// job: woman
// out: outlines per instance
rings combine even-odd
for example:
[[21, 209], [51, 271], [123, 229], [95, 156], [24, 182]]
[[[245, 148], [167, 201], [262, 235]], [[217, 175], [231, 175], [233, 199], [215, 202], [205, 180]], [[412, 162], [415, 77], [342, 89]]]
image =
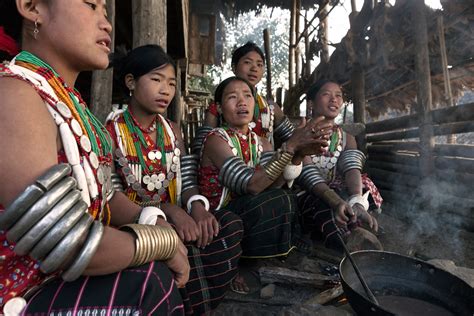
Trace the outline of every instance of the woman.
[[[298, 181], [307, 192], [298, 199], [304, 229], [320, 234], [328, 247], [340, 248], [337, 232], [347, 235], [351, 231], [361, 233], [361, 228], [357, 228], [359, 223], [366, 223], [376, 233], [378, 229], [377, 220], [369, 212], [368, 194], [370, 194], [376, 208], [380, 208], [382, 199], [376, 187], [366, 174], [360, 175], [365, 159], [364, 154], [358, 150], [354, 136], [343, 131], [340, 126], [335, 126], [330, 137], [330, 145], [322, 155], [314, 155], [305, 158], [303, 170]], [[307, 94], [307, 100], [311, 103], [313, 117], [323, 116], [332, 123], [341, 111], [343, 104], [343, 94], [339, 84], [329, 80], [320, 80], [310, 87]], [[373, 234], [374, 247], [381, 247]]]
[[174, 231], [159, 222], [155, 225], [129, 225], [142, 209], [130, 201], [121, 192], [114, 192], [110, 177], [113, 171], [110, 135], [89, 111], [74, 85], [80, 71], [107, 68], [111, 27], [106, 17], [104, 1], [19, 0], [2, 2], [1, 20], [7, 30], [22, 31], [11, 36], [21, 41], [23, 50], [12, 61], [0, 67], [0, 90], [3, 105], [0, 109], [0, 143], [2, 150], [0, 165], [0, 211], [1, 264], [0, 277], [0, 305], [4, 315], [70, 314], [165, 314], [184, 315], [184, 306], [177, 287], [183, 287], [189, 277], [189, 265], [185, 248]]
[[187, 245], [189, 261], [191, 265], [190, 280], [186, 285], [187, 295], [195, 315], [207, 314], [218, 305], [223, 298], [228, 285], [237, 272], [237, 263], [241, 253], [240, 242], [243, 228], [240, 218], [231, 212], [209, 212], [209, 203], [189, 181], [197, 176], [197, 171], [189, 167], [194, 157], [186, 154], [179, 126], [163, 117], [169, 105], [174, 99], [176, 87], [176, 68], [172, 59], [158, 45], [145, 45], [132, 50], [121, 63], [120, 74], [120, 81], [130, 96], [128, 107], [123, 111], [118, 111], [112, 114], [106, 126], [114, 140], [116, 149], [115, 154], [116, 166], [122, 178], [126, 194], [131, 201], [144, 207], [155, 206], [159, 207], [179, 234], [181, 240]]
[[[319, 147], [328, 143], [322, 138], [325, 134], [323, 130], [316, 134], [314, 129], [317, 125], [319, 130], [330, 129], [330, 124], [318, 125], [318, 120], [304, 128], [297, 129], [291, 138], [277, 152], [273, 152], [270, 142], [249, 129], [249, 125], [252, 120], [255, 103], [252, 84], [240, 77], [232, 77], [223, 81], [216, 89], [215, 98], [222, 116], [223, 126], [211, 131], [205, 140], [200, 162], [199, 177], [200, 190], [210, 201], [211, 209], [215, 212], [225, 209], [233, 212], [242, 218], [244, 226], [244, 236], [242, 242], [243, 256], [253, 258], [267, 258], [287, 255], [292, 248], [291, 242], [293, 218], [295, 211], [294, 196], [281, 189], [270, 187], [282, 185], [282, 180], [291, 181], [297, 177], [301, 168], [301, 162], [306, 152], [306, 148], [312, 148], [316, 152], [320, 152]], [[236, 285], [238, 291], [248, 291], [247, 287], [239, 277]]]
[[[274, 137], [281, 143], [289, 139], [294, 129], [293, 125], [285, 115], [277, 104], [273, 103], [268, 103], [266, 99], [256, 92], [256, 86], [261, 80], [264, 74], [265, 60], [263, 51], [254, 43], [249, 42], [238, 48], [233, 52], [231, 61], [232, 69], [235, 75], [244, 79], [250, 83], [255, 94], [256, 105], [254, 109], [252, 122], [250, 124], [251, 129], [259, 136], [267, 139], [274, 145]], [[199, 129], [192, 145], [192, 149], [193, 153], [198, 153], [202, 145], [202, 141], [206, 135], [212, 128], [220, 126], [217, 102], [215, 101], [209, 105], [203, 126]]]

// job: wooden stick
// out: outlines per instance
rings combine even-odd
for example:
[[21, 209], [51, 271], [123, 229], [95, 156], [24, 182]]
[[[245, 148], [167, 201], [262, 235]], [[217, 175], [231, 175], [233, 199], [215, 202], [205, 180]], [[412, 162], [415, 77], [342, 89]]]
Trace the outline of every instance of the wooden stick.
[[277, 283], [295, 285], [303, 285], [310, 286], [318, 288], [327, 288], [330, 283], [336, 282], [340, 279], [336, 276], [328, 276], [320, 274], [304, 272], [300, 272], [295, 270], [291, 270], [286, 268], [276, 267], [262, 267], [259, 269], [260, 281], [265, 284], [268, 283]]
[[272, 55], [271, 46], [271, 37], [270, 32], [267, 28], [263, 30], [264, 41], [265, 57], [267, 70], [266, 75], [267, 82], [266, 83], [267, 99], [272, 100], [273, 102], [272, 87], [272, 74], [271, 59]]

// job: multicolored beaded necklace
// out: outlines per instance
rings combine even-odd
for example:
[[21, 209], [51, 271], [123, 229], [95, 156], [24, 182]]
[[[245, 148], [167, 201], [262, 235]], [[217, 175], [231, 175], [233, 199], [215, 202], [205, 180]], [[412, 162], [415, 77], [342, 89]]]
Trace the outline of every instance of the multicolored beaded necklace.
[[330, 143], [326, 152], [320, 155], [311, 155], [312, 162], [318, 167], [328, 181], [334, 178], [335, 174], [334, 169], [337, 163], [338, 158], [343, 150], [342, 146], [343, 140], [343, 133], [341, 128], [336, 126], [330, 138]]
[[262, 149], [257, 148], [257, 135], [250, 131], [246, 136], [239, 131], [224, 124], [223, 129], [227, 134], [229, 136], [233, 153], [243, 159], [248, 164], [252, 166], [256, 166], [259, 161], [259, 153]]
[[157, 114], [155, 121], [156, 131], [156, 142], [154, 142], [145, 129], [143, 129], [134, 117], [131, 111], [128, 108], [123, 112], [122, 119], [118, 118], [115, 123], [118, 129], [119, 135], [123, 143], [124, 157], [118, 160], [128, 184], [127, 195], [133, 201], [139, 203], [158, 202], [167, 200], [167, 192], [172, 203], [176, 203], [178, 199], [177, 184], [178, 180], [180, 151], [177, 145], [171, 137], [172, 130], [169, 128], [165, 128], [164, 118]]
[[112, 143], [109, 135], [104, 126], [90, 111], [87, 107], [84, 107], [80, 104], [85, 104], [77, 90], [69, 87], [54, 69], [36, 56], [26, 51], [23, 51], [15, 57], [15, 63], [18, 65], [33, 71], [45, 77], [61, 101], [65, 103], [71, 111], [74, 118], [79, 122], [84, 133], [88, 135], [93, 150], [96, 155], [111, 155], [112, 151]]
[[[14, 66], [20, 66], [42, 77], [43, 80], [46, 80], [56, 97], [42, 89], [38, 88], [36, 90], [52, 109], [61, 115], [63, 121], [67, 123], [69, 129], [75, 133], [71, 133], [78, 146], [82, 159], [82, 163], [89, 166], [91, 174], [90, 177], [94, 178], [96, 183], [94, 189], [99, 193], [93, 195], [92, 190], [89, 211], [95, 219], [98, 215], [101, 220], [105, 210], [107, 213], [106, 223], [109, 224], [111, 216], [107, 201], [107, 195], [110, 189], [110, 167], [112, 160], [112, 143], [109, 135], [105, 128], [100, 122], [89, 110], [86, 106], [79, 93], [75, 90], [67, 85], [65, 82], [54, 69], [36, 56], [24, 50], [14, 58]], [[69, 162], [74, 166], [74, 163]]]

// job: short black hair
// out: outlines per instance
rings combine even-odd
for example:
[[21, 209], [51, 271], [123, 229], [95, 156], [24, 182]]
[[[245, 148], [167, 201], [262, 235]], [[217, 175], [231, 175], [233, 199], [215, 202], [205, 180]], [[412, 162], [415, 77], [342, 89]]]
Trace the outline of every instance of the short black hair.
[[242, 57], [249, 53], [249, 52], [254, 51], [258, 53], [261, 57], [264, 63], [265, 63], [265, 57], [263, 52], [255, 43], [248, 41], [245, 45], [241, 46], [234, 50], [232, 54], [232, 58], [231, 63], [232, 66], [236, 66]]
[[318, 80], [314, 83], [311, 85], [306, 94], [306, 99], [309, 101], [313, 100], [316, 96], [319, 91], [325, 84], [330, 83], [334, 83], [338, 85], [341, 85], [335, 80], [323, 78]]
[[218, 104], [221, 104], [224, 90], [230, 83], [236, 81], [240, 81], [246, 83], [252, 92], [252, 94], [254, 94], [254, 90], [251, 84], [245, 79], [235, 76], [233, 76], [226, 79], [220, 83], [217, 87], [215, 91], [214, 97], [214, 101]]

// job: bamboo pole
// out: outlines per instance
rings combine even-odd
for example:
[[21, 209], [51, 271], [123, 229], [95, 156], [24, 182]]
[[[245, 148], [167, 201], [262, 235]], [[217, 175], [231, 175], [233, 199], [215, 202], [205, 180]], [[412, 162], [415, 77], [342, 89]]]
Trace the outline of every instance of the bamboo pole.
[[289, 84], [289, 88], [292, 88], [294, 85], [294, 76], [293, 78], [294, 70], [294, 60], [295, 56], [294, 52], [295, 48], [294, 42], [295, 44], [295, 30], [296, 10], [297, 0], [292, 0], [291, 10], [290, 23], [289, 45], [289, 59], [288, 68]]
[[[113, 68], [93, 71], [92, 75], [91, 90], [91, 110], [100, 121], [104, 122], [108, 114], [112, 108], [113, 77]], [[107, 1], [106, 9], [108, 14], [108, 18], [113, 27], [115, 25], [115, 0]], [[115, 26], [110, 34], [111, 38], [110, 48], [112, 53], [114, 52], [115, 38]]]
[[[300, 41], [296, 40], [294, 44], [295, 44], [295, 53], [294, 51], [295, 57], [295, 81], [296, 83], [299, 79], [301, 74], [301, 62], [300, 55], [301, 57], [300, 50], [300, 45], [299, 47]], [[295, 22], [295, 39], [299, 39], [300, 33], [300, 18], [301, 4], [301, 0], [296, 0]]]
[[266, 82], [267, 99], [274, 101], [272, 100], [274, 100], [272, 92], [272, 76], [271, 59], [272, 55], [271, 46], [271, 37], [270, 32], [267, 28], [263, 30], [264, 42], [265, 55], [266, 65]]
[[[439, 15], [437, 19], [438, 32], [440, 45], [440, 49], [443, 73], [445, 92], [445, 99], [447, 102], [449, 107], [453, 107], [454, 105], [451, 87], [450, 75], [449, 73], [446, 48], [445, 39], [444, 29], [443, 16]], [[447, 143], [452, 144], [456, 143], [456, 135], [447, 135]]]
[[305, 47], [305, 65], [303, 73], [304, 73], [304, 78], [306, 79], [311, 73], [311, 60], [312, 58], [310, 50], [310, 39], [308, 33], [308, 29], [307, 11], [305, 11], [304, 26], [304, 32], [303, 32]]

